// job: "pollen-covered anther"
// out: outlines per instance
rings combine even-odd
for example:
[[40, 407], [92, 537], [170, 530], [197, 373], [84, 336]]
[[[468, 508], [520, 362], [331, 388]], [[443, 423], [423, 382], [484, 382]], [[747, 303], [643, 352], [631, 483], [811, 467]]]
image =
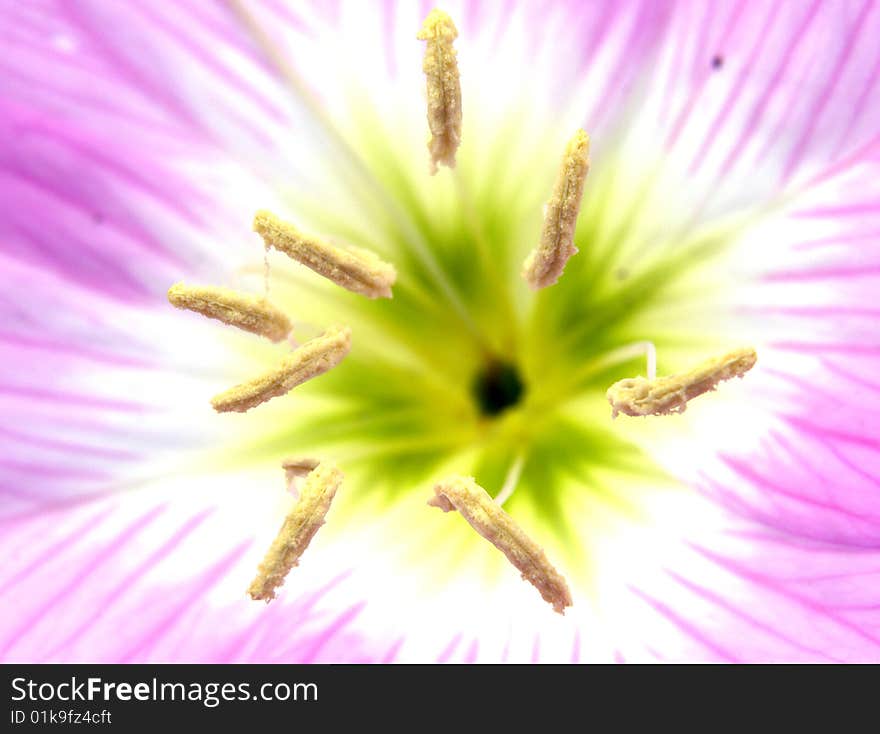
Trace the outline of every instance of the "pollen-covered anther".
[[579, 129], [567, 145], [551, 198], [546, 205], [540, 243], [527, 257], [523, 265], [522, 275], [532, 289], [536, 290], [555, 284], [562, 274], [567, 261], [579, 251], [574, 244], [574, 235], [583, 195], [584, 184], [589, 168], [589, 138], [585, 131]]
[[558, 571], [551, 565], [543, 551], [490, 496], [472, 477], [453, 477], [437, 484], [434, 489], [435, 496], [427, 503], [446, 512], [456, 509], [478, 534], [497, 547], [521, 573], [523, 578], [534, 586], [557, 613], [564, 614], [565, 608], [573, 604], [567, 583]]
[[288, 317], [264, 298], [224, 288], [212, 286], [190, 286], [178, 282], [170, 287], [167, 294], [169, 302], [177, 308], [192, 311], [227, 324], [264, 337], [274, 342], [278, 342], [286, 338], [292, 327]]
[[298, 500], [286, 517], [278, 534], [258, 568], [257, 575], [248, 588], [248, 593], [252, 599], [270, 601], [275, 597], [275, 590], [282, 585], [288, 573], [296, 565], [318, 530], [325, 522], [325, 518], [343, 478], [342, 471], [330, 465], [318, 464], [306, 477]]
[[431, 138], [428, 147], [431, 158], [431, 175], [436, 174], [439, 162], [453, 169], [456, 163], [455, 156], [461, 140], [462, 112], [459, 70], [453, 42], [458, 37], [458, 32], [450, 16], [438, 9], [433, 9], [426, 18], [416, 38], [427, 42], [423, 63], [423, 68], [427, 82], [427, 117]]
[[737, 377], [741, 378], [755, 365], [757, 358], [755, 350], [751, 348], [741, 348], [718, 357], [707, 360], [688, 372], [670, 376], [660, 377], [650, 380], [640, 376], [621, 380], [613, 384], [607, 391], [606, 395], [612, 407], [612, 418], [621, 413], [632, 416], [660, 415], [685, 412], [687, 401], [714, 389], [718, 383]]
[[277, 368], [254, 379], [236, 386], [212, 398], [211, 402], [216, 412], [244, 412], [273, 398], [287, 393], [295, 387], [332, 369], [349, 353], [351, 342], [351, 330], [347, 327], [335, 326], [328, 329], [321, 335], [305, 342], [292, 352], [285, 356]]
[[385, 262], [372, 252], [359, 248], [340, 248], [318, 238], [304, 234], [291, 224], [282, 220], [269, 211], [261, 210], [256, 213], [252, 228], [263, 238], [266, 248], [273, 248], [344, 288], [372, 299], [392, 297], [391, 287], [396, 279], [396, 269], [390, 264]]
[[320, 461], [318, 459], [310, 457], [291, 457], [282, 461], [282, 467], [285, 471], [285, 475], [288, 491], [295, 497], [299, 497], [299, 489], [304, 478], [319, 465]]
[[288, 480], [299, 477], [305, 477], [319, 465], [320, 461], [312, 457], [291, 457], [282, 461], [282, 467]]

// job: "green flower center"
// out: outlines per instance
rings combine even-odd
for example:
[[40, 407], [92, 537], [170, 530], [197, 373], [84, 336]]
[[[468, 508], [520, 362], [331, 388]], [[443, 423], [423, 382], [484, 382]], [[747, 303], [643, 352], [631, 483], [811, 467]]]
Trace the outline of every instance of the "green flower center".
[[[427, 497], [433, 483], [448, 473], [471, 475], [494, 496], [500, 492], [514, 465], [523, 469], [505, 509], [542, 527], [541, 539], [568, 553], [570, 561], [584, 558], [584, 537], [568, 510], [582, 504], [585, 493], [600, 497], [625, 514], [637, 513], [638, 494], [646, 486], [668, 483], [668, 476], [626, 436], [627, 417], [613, 423], [605, 392], [615, 380], [645, 374], [645, 340], [657, 345], [660, 375], [688, 368], [730, 342], [720, 325], [715, 334], [692, 316], [712, 306], [724, 273], [718, 265], [739, 228], [730, 223], [676, 231], [661, 240], [656, 233], [673, 229], [666, 219], [669, 189], [642, 184], [640, 189], [612, 163], [591, 172], [575, 236], [578, 250], [557, 284], [533, 294], [520, 277], [520, 267], [540, 228], [542, 207], [559, 154], [548, 150], [542, 185], [521, 191], [523, 175], [500, 157], [497, 169], [507, 189], [481, 177], [470, 159], [463, 155], [455, 172], [444, 171], [426, 184], [422, 161], [401, 160], [392, 140], [378, 135], [358, 145], [381, 189], [386, 207], [369, 210], [377, 229], [366, 233], [348, 228], [336, 211], [310, 212], [311, 226], [344, 243], [373, 249], [395, 264], [399, 273], [392, 300], [369, 301], [315, 277], [282, 257], [272, 258], [273, 295], [290, 313], [309, 314], [318, 329], [335, 322], [352, 326], [352, 352], [336, 369], [300, 387], [257, 416], [237, 457], [266, 465], [293, 454], [323, 455], [337, 462], [347, 476], [341, 503], [352, 505], [352, 522], [360, 511], [360, 499], [379, 498], [391, 505], [409, 493]], [[375, 120], [367, 119], [361, 129], [380, 130]]]
[[518, 369], [515, 365], [496, 360], [489, 360], [476, 376], [473, 383], [472, 394], [481, 413], [485, 416], [495, 416], [518, 404], [523, 396], [526, 389]]

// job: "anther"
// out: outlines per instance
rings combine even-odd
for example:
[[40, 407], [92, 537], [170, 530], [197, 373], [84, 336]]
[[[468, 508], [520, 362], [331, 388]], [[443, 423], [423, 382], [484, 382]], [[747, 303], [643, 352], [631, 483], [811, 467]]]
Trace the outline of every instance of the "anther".
[[618, 381], [608, 389], [606, 395], [612, 407], [612, 418], [621, 413], [632, 416], [660, 415], [685, 412], [687, 401], [714, 389], [718, 383], [737, 377], [743, 377], [756, 363], [756, 354], [753, 348], [741, 348], [721, 356], [707, 360], [686, 373], [650, 379], [641, 376]]
[[381, 297], [392, 298], [391, 287], [397, 278], [395, 268], [370, 251], [359, 248], [342, 249], [318, 238], [304, 234], [291, 224], [280, 219], [269, 211], [261, 210], [256, 213], [252, 227], [263, 239], [267, 249], [272, 247], [347, 290], [375, 299]]
[[292, 494], [295, 498], [299, 496], [299, 488], [304, 478], [320, 464], [319, 460], [311, 457], [295, 457], [282, 460], [282, 468], [284, 469], [288, 492]]
[[552, 605], [556, 612], [563, 614], [565, 608], [573, 604], [567, 582], [550, 563], [542, 550], [490, 496], [472, 477], [453, 477], [435, 485], [435, 496], [427, 503], [446, 512], [456, 509], [477, 533], [494, 545], [521, 573], [523, 578], [534, 586], [545, 600]]
[[277, 368], [254, 379], [236, 386], [212, 398], [211, 402], [216, 412], [244, 412], [273, 398], [287, 393], [295, 387], [328, 371], [337, 365], [349, 353], [351, 341], [351, 330], [347, 327], [334, 326], [328, 329], [321, 335], [307, 341], [285, 357]]
[[578, 250], [574, 243], [574, 234], [582, 200], [584, 184], [589, 168], [589, 136], [579, 129], [567, 145], [551, 198], [546, 206], [540, 243], [528, 256], [524, 262], [522, 273], [529, 286], [535, 290], [555, 284], [562, 273], [567, 262]]
[[287, 575], [293, 567], [297, 566], [300, 558], [321, 526], [325, 523], [325, 518], [343, 478], [342, 471], [332, 466], [320, 464], [308, 473], [298, 500], [285, 519], [280, 530], [259, 567], [255, 578], [248, 588], [248, 593], [252, 599], [270, 601], [275, 597], [275, 590], [282, 585]]
[[170, 287], [167, 294], [169, 302], [177, 308], [189, 310], [238, 328], [267, 338], [274, 342], [282, 341], [291, 332], [291, 323], [287, 316], [264, 298], [214, 286], [197, 287], [178, 283]]
[[427, 87], [427, 120], [432, 137], [428, 145], [431, 158], [431, 175], [436, 174], [439, 162], [454, 169], [456, 152], [461, 140], [462, 115], [460, 78], [453, 42], [458, 37], [458, 32], [451, 18], [443, 11], [435, 9], [428, 14], [416, 39], [427, 41], [423, 64]]

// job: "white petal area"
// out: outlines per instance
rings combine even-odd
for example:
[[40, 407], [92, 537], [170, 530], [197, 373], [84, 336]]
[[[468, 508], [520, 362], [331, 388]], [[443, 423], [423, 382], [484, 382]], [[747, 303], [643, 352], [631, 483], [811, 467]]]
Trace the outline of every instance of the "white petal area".
[[262, 363], [268, 349], [249, 345], [250, 361], [234, 356], [245, 352], [246, 335], [230, 334], [197, 317], [182, 316], [171, 307], [149, 309], [119, 302], [113, 295], [81, 287], [46, 270], [7, 260], [2, 264], [15, 285], [6, 291], [8, 317], [1, 336], [6, 349], [0, 372], [4, 420], [3, 435], [9, 450], [0, 467], [7, 515], [137, 487], [173, 471], [225, 440], [222, 425], [213, 422], [209, 399], [214, 392], [229, 386]]
[[[612, 594], [608, 600], [618, 608], [623, 642], [619, 652], [621, 660], [748, 662], [876, 662], [880, 657], [880, 635], [876, 617], [878, 552], [866, 549], [857, 555], [849, 548], [797, 539], [793, 536], [733, 527], [727, 534], [715, 534], [711, 549], [697, 541], [659, 568], [636, 580], [626, 594]], [[641, 643], [624, 631], [638, 629]]]
[[[245, 590], [262, 552], [255, 533], [263, 528], [273, 536], [280, 519], [241, 490], [265, 485], [265, 477], [202, 474], [173, 476], [124, 494], [64, 509], [16, 518], [3, 535], [4, 556], [8, 559], [0, 581], [0, 598], [5, 609], [18, 611], [5, 620], [0, 646], [4, 659], [35, 661], [199, 661], [204, 662], [316, 660], [376, 661], [389, 651], [363, 639], [351, 626], [364, 606], [364, 598], [354, 599], [345, 582], [345, 567], [326, 577], [318, 564], [291, 580], [292, 594], [269, 607], [245, 599]], [[283, 482], [276, 482], [274, 487], [283, 498]], [[321, 542], [311, 551], [320, 558]], [[275, 501], [270, 508], [277, 511], [282, 502]]]

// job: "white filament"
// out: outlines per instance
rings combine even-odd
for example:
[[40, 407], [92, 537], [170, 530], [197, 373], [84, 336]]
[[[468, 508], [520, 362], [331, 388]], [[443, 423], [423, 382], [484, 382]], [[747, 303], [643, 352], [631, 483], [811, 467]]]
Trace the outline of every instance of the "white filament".
[[500, 491], [494, 499], [497, 504], [501, 506], [507, 501], [514, 492], [518, 484], [524, 464], [525, 456], [521, 453], [516, 458], [510, 468]]

